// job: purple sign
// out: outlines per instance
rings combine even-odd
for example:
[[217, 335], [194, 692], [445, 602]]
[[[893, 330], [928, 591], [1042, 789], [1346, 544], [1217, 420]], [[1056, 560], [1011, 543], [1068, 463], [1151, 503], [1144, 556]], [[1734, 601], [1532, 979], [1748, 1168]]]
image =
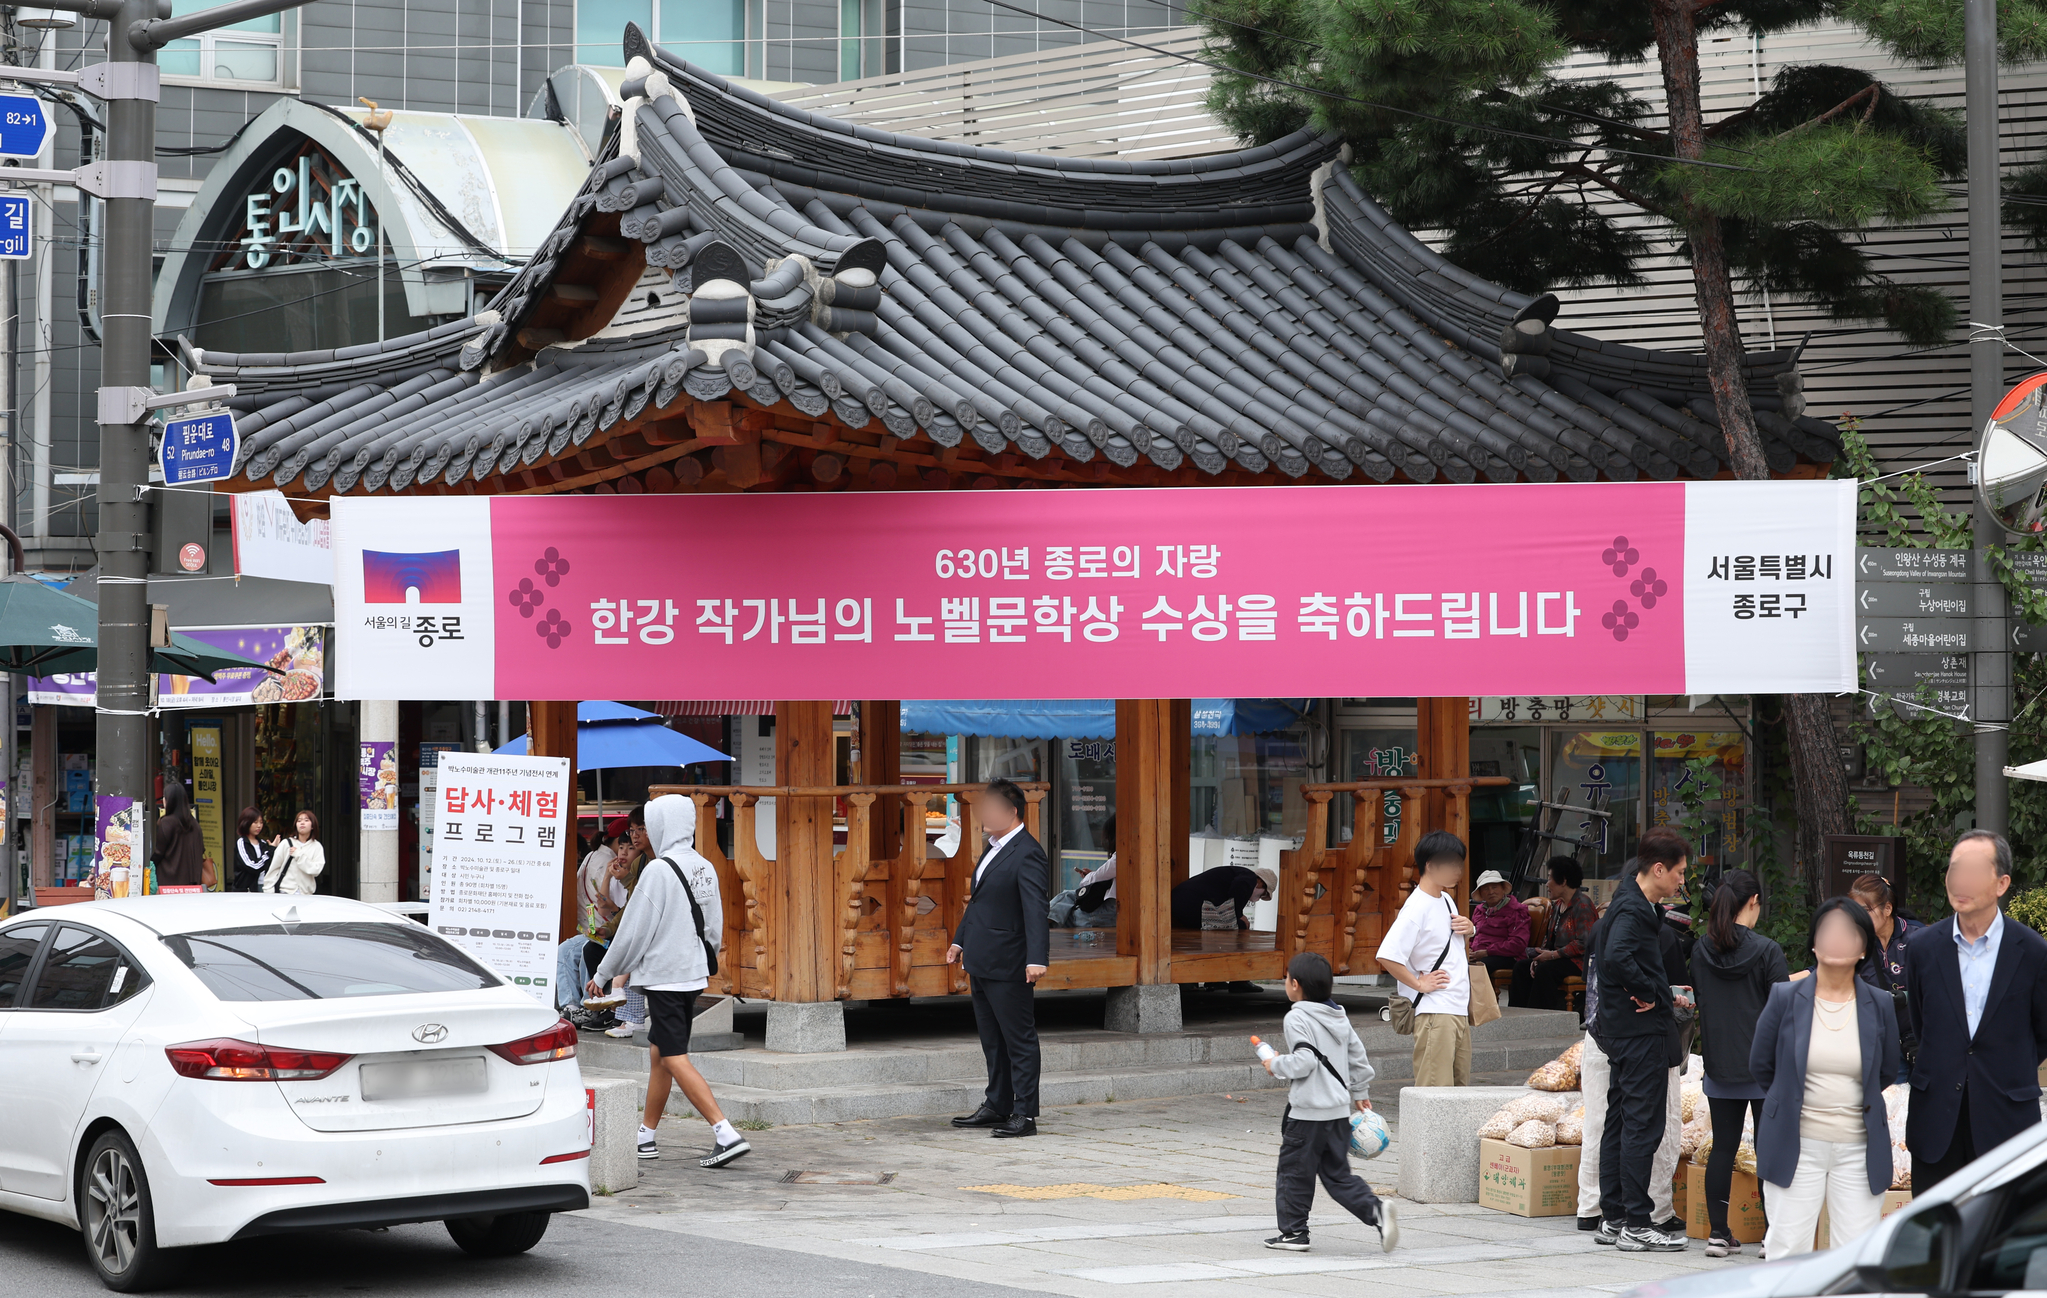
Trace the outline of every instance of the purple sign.
[[97, 795], [96, 800], [95, 856], [92, 878], [96, 898], [143, 896], [143, 870], [150, 854], [141, 846], [140, 809], [132, 798], [113, 795]]
[[[157, 704], [164, 709], [219, 707], [282, 702], [319, 701], [324, 691], [324, 626], [181, 631], [193, 640], [269, 664], [277, 673], [251, 668], [223, 668], [212, 683], [199, 676], [157, 675]], [[96, 672], [29, 678], [30, 703], [93, 706], [96, 694]]]
[[395, 743], [390, 741], [364, 741], [359, 744], [359, 801], [362, 831], [395, 831], [398, 827], [398, 788]]

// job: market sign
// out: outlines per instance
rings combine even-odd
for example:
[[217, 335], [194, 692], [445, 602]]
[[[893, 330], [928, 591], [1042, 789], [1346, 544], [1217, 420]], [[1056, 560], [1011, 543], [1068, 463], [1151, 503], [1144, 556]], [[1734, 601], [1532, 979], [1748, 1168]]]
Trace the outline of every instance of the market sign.
[[272, 264], [329, 263], [352, 257], [374, 256], [377, 244], [377, 216], [362, 185], [325, 151], [309, 144], [298, 156], [275, 168], [267, 181], [242, 196], [240, 229], [226, 241], [231, 250], [220, 269], [260, 270]]
[[[325, 687], [325, 627], [314, 626], [193, 630], [179, 629], [179, 633], [199, 642], [269, 664], [276, 672], [250, 667], [222, 668], [211, 683], [199, 676], [159, 674], [156, 680], [156, 705], [163, 709], [207, 708], [271, 703], [320, 701]], [[28, 678], [29, 702], [94, 707], [96, 703], [96, 672]]]
[[1854, 691], [1854, 482], [1338, 486], [836, 494], [336, 498], [332, 503], [339, 698], [598, 698], [633, 678], [661, 697], [771, 698], [1563, 696]]

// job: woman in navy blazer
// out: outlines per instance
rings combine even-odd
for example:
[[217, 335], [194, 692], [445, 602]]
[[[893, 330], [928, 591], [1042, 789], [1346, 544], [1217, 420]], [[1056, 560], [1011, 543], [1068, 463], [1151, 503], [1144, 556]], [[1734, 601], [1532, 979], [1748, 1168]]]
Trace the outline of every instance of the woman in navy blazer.
[[1750, 1057], [1751, 1076], [1765, 1089], [1763, 1117], [1754, 1138], [1769, 1224], [1764, 1247], [1770, 1261], [1812, 1251], [1821, 1206], [1829, 1210], [1831, 1242], [1839, 1246], [1873, 1228], [1881, 1219], [1882, 1197], [1893, 1181], [1892, 1149], [1882, 1091], [1901, 1067], [1898, 1029], [1892, 998], [1856, 976], [1857, 966], [1878, 947], [1868, 912], [1850, 898], [1836, 896], [1815, 913], [1810, 941], [1815, 959], [1814, 975], [1774, 986], [1757, 1025]]

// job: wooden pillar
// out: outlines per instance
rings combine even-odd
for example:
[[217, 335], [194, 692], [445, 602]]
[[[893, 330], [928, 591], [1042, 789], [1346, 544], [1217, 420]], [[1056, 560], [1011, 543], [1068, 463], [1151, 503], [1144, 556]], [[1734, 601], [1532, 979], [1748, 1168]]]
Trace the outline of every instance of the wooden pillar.
[[32, 887], [47, 887], [53, 884], [56, 829], [55, 806], [62, 793], [58, 783], [57, 718], [55, 705], [40, 704], [32, 706], [31, 760], [31, 883]]
[[[892, 785], [901, 780], [900, 701], [861, 701], [858, 742], [862, 763], [852, 782], [857, 784]], [[870, 857], [876, 861], [893, 861], [902, 853], [902, 823], [900, 795], [884, 795], [876, 799], [870, 819]]]
[[1175, 885], [1184, 882], [1190, 873], [1191, 769], [1191, 700], [1171, 700], [1170, 729], [1171, 825], [1170, 830], [1171, 864], [1170, 880]]
[[[1419, 776], [1433, 780], [1461, 779], [1469, 776], [1469, 700], [1462, 697], [1417, 699]], [[1426, 796], [1424, 828], [1444, 828], [1464, 839], [1469, 849], [1468, 800], [1464, 805], [1464, 824], [1453, 824], [1455, 803], [1447, 789], [1431, 789]], [[1459, 910], [1468, 913], [1469, 871], [1455, 893]]]
[[565, 809], [562, 883], [557, 935], [558, 940], [577, 930], [578, 920], [577, 875], [579, 862], [576, 830], [577, 776], [577, 703], [573, 701], [528, 701], [529, 738], [528, 754], [537, 757], [566, 757], [569, 762], [569, 806]]
[[[1172, 744], [1173, 700], [1116, 700], [1116, 741], [1119, 922], [1117, 932], [1118, 955], [1136, 958], [1136, 982], [1142, 985], [1171, 983], [1170, 889], [1172, 880], [1173, 801]], [[1178, 828], [1184, 840], [1184, 822]]]
[[[794, 1002], [823, 1002], [835, 998], [839, 900], [835, 886], [833, 842], [833, 800], [828, 797], [782, 797], [777, 797], [776, 859], [771, 866], [773, 999]], [[776, 784], [786, 786], [829, 786], [835, 783], [832, 705], [830, 701], [776, 701]]]

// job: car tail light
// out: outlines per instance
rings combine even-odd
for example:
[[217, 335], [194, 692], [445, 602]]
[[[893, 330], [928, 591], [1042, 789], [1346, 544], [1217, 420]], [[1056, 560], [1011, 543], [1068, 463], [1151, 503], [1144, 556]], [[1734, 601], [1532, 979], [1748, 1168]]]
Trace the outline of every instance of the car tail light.
[[313, 1080], [329, 1076], [353, 1057], [343, 1053], [270, 1047], [234, 1039], [215, 1039], [169, 1046], [165, 1052], [174, 1070], [181, 1076], [200, 1079], [246, 1081]]
[[557, 1164], [589, 1158], [592, 1153], [589, 1149], [549, 1156], [540, 1160], [541, 1165]]
[[489, 1047], [495, 1053], [514, 1064], [529, 1065], [567, 1059], [575, 1057], [578, 1038], [577, 1029], [566, 1020], [558, 1020], [553, 1027], [536, 1035]]

